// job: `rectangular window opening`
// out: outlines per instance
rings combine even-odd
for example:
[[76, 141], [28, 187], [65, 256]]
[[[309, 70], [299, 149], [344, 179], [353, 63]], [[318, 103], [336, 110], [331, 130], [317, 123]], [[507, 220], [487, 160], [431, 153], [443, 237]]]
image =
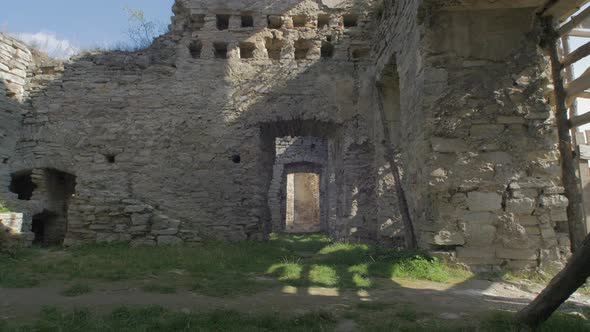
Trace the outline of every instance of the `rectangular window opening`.
[[296, 41], [294, 47], [295, 45], [295, 59], [298, 60], [302, 60], [306, 59], [309, 52], [309, 45], [307, 41], [305, 40], [299, 39], [301, 40]]
[[227, 59], [228, 45], [227, 43], [223, 42], [215, 42], [214, 44], [213, 42], [214, 50], [214, 54], [215, 58], [220, 59]]
[[217, 16], [216, 14], [217, 24], [217, 29], [220, 30], [226, 30], [230, 27], [229, 26], [230, 15], [218, 14]]
[[321, 53], [321, 57], [324, 58], [332, 58], [334, 53], [334, 47], [331, 43], [327, 42], [322, 42]]
[[190, 17], [190, 26], [192, 30], [201, 30], [205, 23], [205, 15], [203, 14], [192, 14]]
[[275, 60], [280, 60], [284, 43], [282, 40], [274, 38], [266, 38], [265, 43], [268, 55], [269, 58]]
[[307, 23], [307, 16], [303, 15], [296, 15], [292, 17], [294, 27], [297, 28], [305, 27]]
[[247, 14], [243, 14], [241, 17], [241, 26], [242, 28], [246, 28], [253, 27], [254, 25], [254, 19], [252, 15]]
[[343, 15], [343, 23], [345, 28], [356, 27], [358, 24], [358, 15], [354, 14], [347, 14]]
[[326, 14], [320, 14], [318, 17], [318, 28], [321, 29], [325, 27], [328, 27], [330, 22], [330, 15]]
[[254, 58], [254, 52], [256, 48], [255, 44], [250, 42], [242, 42], [239, 44], [240, 52], [240, 57], [243, 59], [247, 59]]
[[366, 58], [369, 56], [370, 50], [367, 48], [358, 48], [352, 50], [352, 56], [353, 60], [358, 60]]
[[278, 29], [282, 28], [283, 24], [283, 20], [281, 16], [273, 15], [269, 15], [267, 18], [267, 25], [269, 29]]
[[192, 57], [192, 58], [197, 59], [201, 58], [202, 46], [203, 48], [202, 43], [200, 40], [194, 40], [189, 46], [189, 50]]

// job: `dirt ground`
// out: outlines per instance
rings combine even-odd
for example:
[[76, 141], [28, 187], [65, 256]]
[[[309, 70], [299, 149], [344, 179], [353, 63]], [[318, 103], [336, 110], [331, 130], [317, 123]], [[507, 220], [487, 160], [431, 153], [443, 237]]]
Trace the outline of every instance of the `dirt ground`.
[[[328, 310], [336, 313], [348, 310], [362, 302], [381, 304], [408, 304], [425, 311], [431, 312], [442, 319], [457, 319], [492, 310], [507, 310], [514, 311], [528, 303], [542, 289], [540, 285], [489, 281], [473, 279], [456, 285], [419, 281], [399, 281], [379, 280], [380, 287], [366, 291], [341, 290], [330, 288], [278, 286], [266, 291], [254, 294], [223, 298], [203, 296], [186, 290], [178, 291], [174, 294], [161, 294], [144, 292], [141, 288], [123, 284], [95, 284], [94, 290], [90, 293], [74, 297], [67, 297], [59, 294], [67, 285], [57, 284], [38, 288], [12, 289], [0, 288], [0, 319], [14, 320], [35, 317], [46, 306], [53, 306], [64, 309], [89, 308], [99, 312], [105, 312], [120, 306], [144, 306], [157, 305], [165, 308], [187, 312], [197, 312], [218, 309], [230, 309], [248, 313], [271, 312], [298, 314], [311, 311]], [[577, 293], [562, 307], [563, 311], [580, 312], [582, 307], [590, 306], [590, 296]]]

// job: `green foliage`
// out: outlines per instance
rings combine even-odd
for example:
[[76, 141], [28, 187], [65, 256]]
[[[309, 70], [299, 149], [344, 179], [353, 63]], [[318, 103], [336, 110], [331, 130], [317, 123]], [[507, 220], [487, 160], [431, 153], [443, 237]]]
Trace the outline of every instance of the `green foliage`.
[[62, 291], [60, 294], [67, 297], [74, 297], [90, 293], [92, 291], [91, 287], [87, 284], [77, 283]]
[[93, 314], [88, 310], [75, 310], [71, 312], [66, 312], [53, 308], [46, 308], [41, 314], [40, 318], [33, 323], [19, 326], [0, 326], [0, 331], [16, 330], [21, 331], [84, 331], [88, 332], [117, 331], [139, 332], [150, 331], [287, 331], [326, 331], [331, 330], [335, 324], [335, 319], [331, 314], [323, 313], [312, 313], [289, 318], [282, 318], [278, 315], [272, 314], [262, 314], [252, 315], [244, 314], [233, 311], [214, 311], [206, 314], [182, 313], [166, 310], [160, 307], [151, 307], [136, 309], [122, 307], [113, 311], [109, 314], [100, 316]]
[[4, 202], [0, 200], [0, 213], [6, 213], [11, 212], [11, 211], [5, 202]]

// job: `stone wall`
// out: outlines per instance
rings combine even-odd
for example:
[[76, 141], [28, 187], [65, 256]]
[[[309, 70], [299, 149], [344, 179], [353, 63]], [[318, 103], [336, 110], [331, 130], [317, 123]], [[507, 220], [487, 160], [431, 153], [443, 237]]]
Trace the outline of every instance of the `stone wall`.
[[271, 215], [273, 228], [275, 232], [284, 230], [286, 219], [286, 213], [285, 209], [287, 197], [287, 175], [296, 172], [314, 172], [320, 175], [320, 187], [321, 205], [320, 218], [323, 230], [329, 232], [327, 225], [329, 206], [331, 199], [336, 193], [334, 192], [328, 192], [328, 182], [330, 171], [328, 168], [328, 161], [329, 157], [328, 148], [328, 140], [316, 137], [280, 137], [275, 140], [276, 154], [273, 169], [272, 181], [270, 185], [268, 197], [268, 203]]
[[[16, 195], [9, 193], [11, 170], [9, 165], [15, 158], [15, 148], [19, 140], [24, 110], [21, 103], [27, 96], [25, 89], [27, 77], [27, 72], [32, 66], [33, 59], [31, 51], [22, 43], [0, 32], [0, 201], [15, 211], [19, 211], [18, 205], [11, 204]], [[4, 214], [0, 217], [4, 225], [8, 224], [11, 233], [16, 234], [25, 233], [23, 241], [30, 243], [30, 216], [19, 214]], [[24, 229], [18, 227], [24, 225]]]
[[[343, 200], [330, 205], [329, 216], [342, 238], [348, 236], [347, 228], [358, 229], [358, 217], [345, 205], [368, 204], [359, 210], [369, 216], [374, 208], [370, 198], [357, 204], [350, 192], [358, 189], [352, 185], [367, 174], [358, 158], [371, 158], [364, 149], [356, 149], [357, 144], [367, 144], [366, 105], [356, 96], [369, 62], [367, 49], [370, 38], [368, 7], [364, 5], [343, 8], [318, 7], [314, 1], [286, 1], [272, 7], [257, 3], [243, 8], [254, 11], [253, 26], [236, 26], [244, 12], [231, 6], [201, 6], [201, 2], [178, 1], [171, 33], [158, 39], [150, 49], [135, 53], [112, 52], [84, 54], [61, 66], [40, 68], [30, 79], [32, 112], [26, 114], [24, 134], [10, 167], [12, 172], [30, 169], [56, 169], [76, 176], [76, 188], [67, 210], [68, 230], [65, 244], [73, 244], [98, 241], [119, 241], [140, 244], [198, 242], [205, 237], [232, 240], [261, 239], [267, 236], [271, 218], [267, 201], [272, 174], [275, 137], [312, 136], [330, 140], [329, 165], [343, 177], [331, 182], [334, 198]], [[283, 26], [272, 27], [268, 17], [282, 16]], [[328, 15], [327, 23], [320, 24], [319, 15]], [[224, 15], [230, 15], [227, 30], [223, 25]], [[348, 160], [356, 166], [347, 168]], [[53, 74], [54, 79], [43, 80]]]
[[387, 7], [382, 33], [378, 38], [384, 46], [376, 46], [378, 88], [385, 112], [381, 117], [385, 132], [392, 132], [390, 139], [401, 164], [402, 182], [420, 246], [468, 264], [486, 269], [495, 266], [519, 268], [543, 265], [561, 260], [569, 253], [565, 209], [567, 205], [560, 182], [555, 126], [545, 95], [547, 84], [546, 65], [538, 47], [539, 30], [533, 16], [534, 8], [505, 9], [495, 8], [484, 10], [464, 6], [461, 10], [447, 10], [443, 7], [428, 13], [428, 6], [420, 7], [417, 1], [400, 1]]
[[[27, 110], [16, 148], [9, 148], [0, 183], [9, 184], [11, 174], [55, 170], [75, 176], [74, 195], [63, 201], [67, 231], [65, 243], [120, 242], [155, 245], [198, 242], [208, 238], [232, 240], [261, 240], [284, 227], [282, 184], [286, 167], [297, 167], [298, 162], [316, 163], [322, 168], [322, 230], [339, 240], [371, 242], [403, 247], [407, 241], [408, 225], [412, 226], [420, 247], [486, 270], [498, 266], [520, 268], [560, 261], [567, 253], [566, 201], [560, 183], [554, 124], [544, 94], [546, 87], [546, 63], [537, 48], [539, 33], [531, 8], [502, 8], [503, 2], [481, 9], [475, 0], [458, 8], [437, 7], [418, 0], [384, 1], [382, 7], [372, 1], [291, 0], [223, 1], [176, 0], [170, 33], [158, 38], [150, 48], [136, 53], [114, 52], [83, 54], [64, 64], [44, 59], [28, 69], [21, 107]], [[16, 201], [30, 216], [47, 209], [48, 196], [39, 189], [30, 202]], [[284, 141], [286, 151], [293, 149], [293, 158], [278, 150], [284, 137], [296, 137], [303, 145]], [[321, 142], [321, 155], [302, 153], [314, 143]]]

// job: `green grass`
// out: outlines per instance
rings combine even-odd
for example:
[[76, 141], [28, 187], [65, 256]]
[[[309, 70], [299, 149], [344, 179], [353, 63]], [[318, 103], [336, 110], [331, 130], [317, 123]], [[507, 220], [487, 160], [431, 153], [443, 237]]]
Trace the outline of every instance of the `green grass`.
[[[463, 270], [451, 267], [423, 253], [385, 249], [361, 244], [331, 243], [327, 237], [319, 235], [303, 236], [273, 236], [269, 243], [248, 242], [234, 243], [210, 242], [194, 247], [146, 247], [130, 248], [124, 245], [93, 245], [63, 250], [29, 249], [19, 251], [14, 257], [0, 256], [0, 287], [31, 287], [39, 285], [41, 281], [60, 281], [73, 282], [95, 280], [104, 282], [154, 280], [151, 291], [158, 292], [171, 291], [157, 286], [162, 285], [175, 289], [189, 289], [204, 295], [217, 296], [233, 296], [257, 292], [279, 282], [295, 286], [313, 286], [364, 289], [374, 287], [376, 278], [398, 278], [427, 280], [443, 282], [467, 279], [471, 275]], [[267, 277], [277, 278], [274, 282]]]
[[[518, 332], [519, 328], [514, 322], [513, 313], [495, 312], [481, 316], [466, 316], [462, 319], [448, 320], [439, 319], [432, 314], [418, 310], [408, 305], [363, 303], [342, 313], [340, 317], [329, 312], [314, 312], [295, 316], [273, 313], [248, 314], [225, 310], [220, 310], [204, 313], [185, 313], [168, 310], [158, 307], [133, 308], [121, 307], [107, 314], [98, 314], [86, 309], [78, 309], [71, 311], [64, 311], [54, 308], [45, 308], [36, 319], [26, 322], [19, 321], [7, 322], [0, 321], [0, 332], [25, 331], [86, 331], [90, 332], [115, 331], [249, 331], [334, 331], [339, 319], [345, 318], [354, 320], [362, 331], [440, 332], [462, 331], [495, 332]], [[545, 323], [539, 327], [538, 332], [552, 332], [556, 331], [579, 332], [590, 331], [589, 321], [559, 313], [553, 316]]]
[[336, 321], [332, 315], [324, 313], [314, 313], [284, 318], [273, 313], [252, 315], [244, 314], [233, 311], [218, 311], [202, 314], [194, 314], [174, 312], [157, 307], [134, 309], [122, 307], [106, 315], [96, 315], [87, 310], [76, 310], [72, 312], [64, 312], [54, 308], [48, 308], [44, 310], [36, 321], [30, 324], [8, 325], [0, 326], [0, 331], [83, 331], [87, 332], [120, 331], [134, 332], [155, 331], [286, 331], [304, 332], [309, 331], [332, 331]]
[[[402, 305], [371, 303], [358, 304], [356, 309], [347, 314], [348, 318], [354, 319], [359, 325], [362, 331], [385, 331], [424, 332], [438, 331], [447, 332], [455, 331], [502, 332], [517, 332], [521, 330], [514, 321], [514, 314], [507, 312], [495, 312], [481, 316], [470, 315], [460, 319], [450, 320], [439, 319], [431, 313], [418, 310], [408, 305]], [[538, 331], [543, 332], [565, 331], [572, 332], [590, 331], [590, 324], [586, 320], [561, 313], [556, 313], [549, 320], [540, 326]], [[427, 310], [425, 307], [420, 310]]]
[[317, 255], [307, 259], [303, 259], [294, 257], [284, 258], [281, 262], [274, 264], [268, 269], [268, 273], [287, 283], [297, 286], [318, 286], [360, 289], [373, 288], [375, 278], [384, 278], [391, 279], [400, 278], [414, 280], [428, 280], [438, 282], [447, 282], [462, 281], [472, 276], [468, 271], [450, 266], [441, 261], [422, 252], [387, 249], [361, 244], [335, 243], [323, 247], [319, 250]]
[[7, 213], [12, 211], [8, 208], [8, 207], [6, 203], [2, 201], [0, 201], [0, 213]]
[[60, 294], [67, 297], [74, 297], [90, 293], [92, 290], [90, 286], [86, 284], [76, 283], [78, 284], [73, 285], [68, 288], [63, 290]]

